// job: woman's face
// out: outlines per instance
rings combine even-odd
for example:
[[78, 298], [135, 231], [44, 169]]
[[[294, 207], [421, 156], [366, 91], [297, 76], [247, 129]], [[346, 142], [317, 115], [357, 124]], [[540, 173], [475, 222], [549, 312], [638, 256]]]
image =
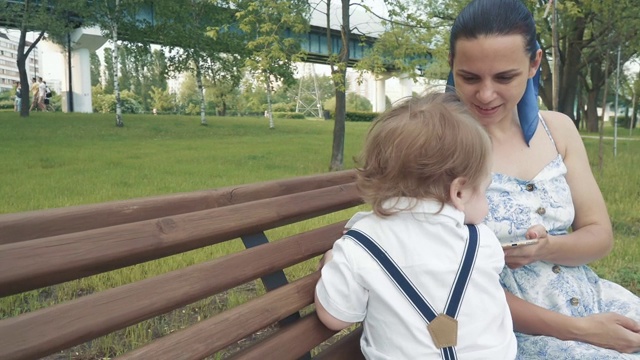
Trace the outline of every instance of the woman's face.
[[462, 99], [479, 122], [486, 127], [505, 119], [510, 119], [515, 114], [514, 109], [524, 93], [527, 80], [534, 75], [540, 61], [541, 51], [538, 52], [536, 60], [532, 63], [525, 49], [524, 39], [521, 35], [484, 36], [474, 39], [460, 39], [455, 42], [455, 57], [452, 62], [452, 68], [456, 88]]

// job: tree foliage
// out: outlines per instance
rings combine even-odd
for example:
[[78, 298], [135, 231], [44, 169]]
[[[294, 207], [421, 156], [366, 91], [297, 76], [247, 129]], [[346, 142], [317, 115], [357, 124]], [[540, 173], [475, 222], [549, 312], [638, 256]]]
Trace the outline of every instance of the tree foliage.
[[91, 82], [91, 86], [95, 86], [99, 84], [101, 84], [101, 62], [99, 57], [95, 51], [90, 53], [90, 70]]
[[[165, 2], [160, 6], [156, 6], [156, 13], [160, 21], [156, 26], [156, 32], [162, 34], [162, 42], [169, 45], [170, 54], [167, 60], [168, 71], [173, 74], [189, 72], [194, 74], [199, 94], [200, 102], [201, 125], [206, 125], [206, 106], [204, 88], [204, 80], [215, 78], [222, 83], [230, 82], [237, 85], [239, 81], [233, 73], [238, 58], [242, 57], [245, 51], [243, 45], [245, 36], [233, 28], [234, 17], [231, 2], [222, 0], [217, 1], [179, 0], [171, 2]], [[224, 98], [224, 94], [219, 95]]]
[[[598, 123], [596, 107], [600, 106], [597, 100], [605, 86], [605, 72], [613, 74], [617, 65], [617, 49], [621, 48], [621, 63], [625, 63], [640, 50], [640, 40], [637, 36], [637, 30], [640, 26], [640, 16], [637, 11], [630, 10], [640, 6], [640, 0], [625, 0], [613, 2], [605, 2], [594, 0], [566, 0], [557, 3], [559, 44], [559, 89], [558, 110], [566, 114], [577, 122], [581, 118], [580, 109], [586, 107], [586, 117], [587, 131], [598, 131]], [[552, 108], [552, 81], [551, 48], [552, 44], [551, 33], [551, 16], [543, 17], [547, 4], [542, 1], [531, 7], [536, 15], [540, 42], [547, 56], [543, 57], [543, 78], [540, 93], [542, 99], [547, 108]]]
[[119, 49], [121, 38], [128, 35], [139, 34], [141, 30], [149, 27], [148, 21], [136, 17], [144, 7], [149, 5], [143, 0], [94, 0], [89, 2], [91, 11], [87, 14], [87, 18], [99, 26], [104, 36], [112, 40], [114, 48], [111, 53], [113, 65], [113, 89], [115, 94], [116, 112], [116, 120], [115, 125], [123, 128], [120, 86], [119, 82], [120, 78], [119, 73], [121, 63], [118, 59], [121, 54], [121, 50]]
[[[0, 23], [19, 30], [20, 34], [18, 44], [16, 61], [23, 90], [28, 89], [29, 79], [27, 74], [26, 61], [28, 57], [37, 45], [46, 35], [52, 40], [60, 39], [77, 27], [82, 25], [81, 21], [88, 13], [86, 0], [70, 0], [48, 1], [26, 0], [22, 2], [17, 2], [2, 0], [0, 4]], [[29, 91], [22, 91], [22, 102], [20, 114], [24, 117], [28, 117], [30, 104]], [[26, 38], [27, 32], [37, 32], [37, 38], [28, 46]]]
[[246, 66], [257, 75], [258, 79], [266, 85], [269, 121], [270, 128], [274, 128], [270, 98], [274, 83], [290, 84], [293, 82], [294, 62], [302, 60], [302, 55], [300, 44], [300, 38], [296, 35], [308, 31], [308, 21], [309, 7], [307, 1], [301, 0], [264, 0], [259, 2], [255, 1], [239, 0], [236, 4], [239, 10], [236, 14], [239, 28], [247, 37], [246, 47], [250, 52], [246, 60]]

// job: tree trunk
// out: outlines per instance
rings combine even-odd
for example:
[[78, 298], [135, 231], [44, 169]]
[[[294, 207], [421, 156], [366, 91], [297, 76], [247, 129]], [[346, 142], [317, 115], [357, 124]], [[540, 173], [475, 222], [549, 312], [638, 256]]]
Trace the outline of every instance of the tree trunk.
[[578, 83], [577, 98], [577, 107], [575, 124], [577, 129], [581, 129], [580, 128], [581, 123], [584, 130], [584, 122], [582, 121], [584, 116], [584, 111], [585, 107], [583, 93], [581, 88], [580, 87], [580, 83]]
[[633, 92], [632, 107], [632, 113], [630, 121], [630, 130], [636, 127], [637, 115], [637, 95], [635, 91]]
[[202, 73], [200, 64], [199, 59], [194, 59], [194, 64], [196, 72], [196, 79], [198, 91], [198, 94], [200, 98], [200, 104], [201, 126], [207, 126], [208, 124], [206, 118], [206, 108], [205, 99], [204, 88], [202, 80]]
[[592, 89], [588, 91], [587, 97], [586, 120], [586, 128], [588, 132], [598, 132], [598, 121], [599, 121], [597, 113], [597, 99], [598, 89]]
[[46, 32], [41, 31], [38, 36], [28, 48], [25, 53], [27, 27], [21, 28], [17, 51], [17, 55], [16, 64], [18, 68], [21, 90], [21, 100], [20, 117], [29, 117], [29, 112], [31, 97], [30, 85], [26, 69], [28, 56], [29, 56], [31, 52], [43, 37]]
[[269, 75], [265, 75], [265, 76], [267, 95], [268, 108], [267, 109], [269, 121], [269, 128], [271, 129], [275, 129], [275, 127], [273, 117], [272, 106], [271, 101], [272, 89], [270, 81], [271, 80]]
[[346, 118], [346, 73], [348, 65], [349, 53], [348, 39], [350, 38], [350, 19], [349, 6], [350, 0], [342, 0], [342, 8], [341, 43], [342, 47], [338, 56], [338, 65], [333, 76], [335, 86], [336, 102], [333, 138], [332, 153], [329, 171], [335, 171], [342, 170], [344, 165], [343, 161], [344, 155], [345, 124]]
[[[123, 127], [124, 125], [122, 118], [121, 98], [120, 94], [119, 81], [118, 77], [119, 77], [118, 55], [119, 51], [118, 42], [118, 29], [117, 24], [114, 20], [112, 39], [114, 45], [114, 49], [112, 54], [113, 58], [114, 70], [114, 87], [116, 102], [116, 127]], [[120, 1], [116, 0], [116, 4], [115, 13], [117, 17], [119, 10], [119, 2]]]
[[608, 67], [605, 59], [604, 83], [604, 92], [602, 102], [602, 116], [600, 121], [599, 132], [599, 162], [598, 167], [601, 176], [603, 172], [603, 158], [604, 146], [603, 141], [604, 125], [604, 121], [607, 115], [606, 109], [607, 105], [606, 98], [607, 100], [608, 80]]
[[[574, 120], [576, 119], [575, 108], [574, 107], [577, 95], [577, 86], [581, 69], [582, 57], [582, 49], [586, 23], [585, 19], [577, 17], [568, 32], [570, 36], [563, 39], [561, 46], [563, 50], [558, 56], [559, 62], [558, 107], [558, 111], [564, 113]], [[553, 109], [553, 72], [547, 56], [543, 55], [541, 67], [542, 67], [542, 81], [539, 94], [545, 106], [549, 109]]]
[[[591, 67], [589, 72], [591, 80], [591, 84], [590, 87], [586, 80], [582, 82], [588, 92], [587, 113], [587, 132], [598, 132], [598, 124], [597, 115], [593, 116], [589, 115], [592, 114], [597, 113], [597, 97], [600, 90], [608, 85], [606, 81], [608, 70], [608, 65], [605, 65], [605, 72], [603, 72], [603, 61], [602, 58], [591, 60], [589, 65]], [[606, 104], [606, 96], [602, 99]], [[604, 63], [608, 62], [605, 56]], [[605, 109], [603, 107], [603, 114]], [[606, 88], [605, 90], [605, 96], [606, 94]]]
[[541, 82], [539, 90], [539, 95], [543, 103], [547, 109], [553, 109], [552, 89], [552, 85], [553, 81], [552, 76], [552, 71], [548, 60], [545, 52], [543, 48], [543, 54], [541, 64], [542, 71], [541, 78]]
[[562, 57], [563, 62], [562, 67], [559, 92], [558, 105], [559, 111], [565, 114], [575, 121], [576, 117], [575, 110], [575, 104], [577, 96], [577, 92], [582, 58], [582, 52], [580, 48], [585, 30], [585, 20], [578, 17], [572, 27], [571, 38], [567, 38], [565, 45], [566, 50]]
[[27, 55], [23, 54], [24, 47], [23, 42], [22, 49], [18, 47], [17, 61], [16, 62], [19, 70], [20, 84], [21, 89], [20, 94], [21, 100], [20, 117], [28, 117], [30, 104], [31, 94], [28, 77], [26, 71], [26, 63]]

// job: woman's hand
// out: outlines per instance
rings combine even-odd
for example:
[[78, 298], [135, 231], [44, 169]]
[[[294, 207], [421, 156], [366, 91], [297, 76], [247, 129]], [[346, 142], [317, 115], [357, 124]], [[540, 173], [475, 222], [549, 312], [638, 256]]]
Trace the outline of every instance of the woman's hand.
[[640, 351], [640, 324], [629, 318], [616, 313], [600, 313], [577, 319], [579, 326], [578, 334], [571, 340], [576, 340], [589, 343], [596, 346], [615, 350], [622, 353], [632, 353]]
[[534, 262], [545, 259], [546, 249], [547, 251], [550, 236], [544, 226], [538, 224], [533, 226], [528, 229], [525, 235], [526, 239], [537, 239], [538, 243], [530, 245], [504, 249], [505, 258], [505, 262], [508, 267], [512, 269], [515, 269]]

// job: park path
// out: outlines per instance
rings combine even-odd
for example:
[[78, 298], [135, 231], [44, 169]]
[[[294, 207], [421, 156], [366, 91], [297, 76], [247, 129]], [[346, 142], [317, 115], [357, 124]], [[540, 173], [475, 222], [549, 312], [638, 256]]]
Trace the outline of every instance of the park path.
[[[618, 137], [617, 136], [617, 140], [621, 140], [636, 141], [640, 140], [640, 138], [619, 137]], [[582, 135], [582, 138], [595, 139], [599, 139], [599, 136], [587, 135]], [[611, 136], [604, 136], [603, 139], [608, 140], [612, 140], [615, 139]]]

